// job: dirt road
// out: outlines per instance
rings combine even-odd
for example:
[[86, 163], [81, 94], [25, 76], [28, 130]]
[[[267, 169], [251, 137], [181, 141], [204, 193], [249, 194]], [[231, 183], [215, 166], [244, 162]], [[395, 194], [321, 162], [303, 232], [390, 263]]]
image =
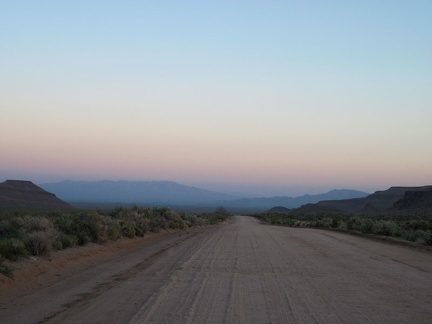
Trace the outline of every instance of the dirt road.
[[0, 323], [255, 323], [432, 323], [432, 254], [328, 231], [277, 227], [259, 224], [257, 220], [249, 217], [236, 216], [227, 224], [200, 230], [172, 234], [161, 240], [79, 272], [70, 274], [17, 298], [4, 298], [0, 305]]

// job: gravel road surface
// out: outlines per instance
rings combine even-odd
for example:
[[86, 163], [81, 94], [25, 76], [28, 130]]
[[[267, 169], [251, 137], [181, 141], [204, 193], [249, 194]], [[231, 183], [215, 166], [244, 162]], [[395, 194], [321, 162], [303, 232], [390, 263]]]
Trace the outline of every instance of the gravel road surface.
[[254, 218], [236, 215], [227, 224], [170, 234], [160, 240], [79, 271], [70, 273], [18, 296], [0, 299], [0, 323], [237, 323], [432, 323], [432, 254], [415, 250], [330, 231], [279, 227], [261, 224]]

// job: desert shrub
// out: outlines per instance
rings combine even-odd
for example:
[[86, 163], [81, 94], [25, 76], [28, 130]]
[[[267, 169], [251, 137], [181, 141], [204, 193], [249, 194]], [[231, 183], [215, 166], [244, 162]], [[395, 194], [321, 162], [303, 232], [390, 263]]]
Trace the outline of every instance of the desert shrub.
[[373, 227], [373, 231], [372, 229], [373, 234], [380, 235], [396, 237], [400, 237], [401, 236], [401, 232], [400, 228], [395, 222], [382, 220], [377, 220], [379, 221], [375, 221]]
[[118, 239], [122, 236], [122, 232], [121, 227], [119, 222], [115, 220], [111, 220], [108, 225], [108, 227], [106, 233], [109, 240], [113, 240], [114, 241]]
[[76, 223], [76, 215], [68, 214], [66, 214], [61, 216], [53, 218], [53, 223], [56, 228], [61, 232], [67, 234], [74, 234], [78, 231], [78, 227]]
[[374, 224], [372, 220], [368, 218], [363, 221], [361, 228], [362, 233], [369, 234], [373, 233]]
[[335, 228], [336, 228], [340, 227], [341, 221], [342, 220], [338, 217], [333, 217], [335, 218], [332, 218], [331, 222], [330, 227]]
[[308, 222], [300, 220], [296, 220], [298, 221], [295, 221], [294, 226], [299, 227], [306, 227], [308, 224]]
[[220, 206], [216, 208], [215, 213], [219, 215], [223, 218], [225, 219], [231, 215], [225, 207], [221, 206]]
[[11, 222], [2, 221], [4, 222], [0, 222], [0, 237], [4, 239], [15, 238], [19, 238], [20, 235], [19, 228], [17, 225]]
[[12, 278], [13, 276], [12, 270], [8, 266], [4, 264], [4, 258], [0, 256], [0, 273], [8, 277]]
[[296, 221], [295, 219], [287, 218], [284, 223], [285, 227], [286, 226], [294, 227], [298, 225], [296, 225]]
[[404, 227], [405, 229], [414, 231], [421, 230], [426, 231], [431, 230], [432, 232], [432, 220], [426, 221], [428, 220], [410, 220], [405, 222]]
[[106, 221], [104, 217], [100, 215], [96, 213], [91, 213], [87, 215], [83, 215], [81, 218], [81, 228], [85, 234], [91, 242], [104, 243], [106, 240]]
[[63, 220], [57, 224], [58, 228], [64, 233], [70, 235], [76, 236], [78, 245], [83, 245], [92, 242], [99, 243], [103, 243], [107, 241], [109, 237], [108, 233], [109, 225], [111, 221], [108, 217], [101, 215], [96, 212], [89, 212], [85, 213], [83, 212], [73, 216], [68, 220]]
[[160, 210], [155, 210], [156, 213], [153, 218], [150, 219], [150, 231], [157, 233], [158, 232], [162, 229], [166, 230], [167, 229], [169, 228], [168, 222], [166, 218], [161, 212]]
[[20, 228], [26, 232], [45, 231], [52, 227], [50, 220], [45, 217], [33, 216], [26, 215], [19, 220], [18, 220], [20, 224]]
[[295, 226], [295, 222], [293, 219], [281, 216], [279, 217], [274, 218], [271, 220], [271, 224], [276, 225], [293, 226]]
[[124, 216], [127, 211], [127, 209], [123, 207], [116, 207], [109, 213], [109, 217], [110, 216], [114, 218], [120, 218], [124, 217]]
[[219, 222], [219, 218], [217, 214], [211, 214], [207, 216], [207, 221], [208, 219], [209, 224], [213, 225], [218, 223]]
[[136, 234], [135, 229], [135, 224], [132, 222], [127, 221], [125, 222], [121, 222], [121, 228], [123, 236], [125, 236], [129, 238], [134, 238]]
[[227, 217], [225, 215], [216, 213], [208, 213], [210, 214], [203, 215], [204, 219], [206, 219], [207, 223], [211, 225], [217, 224], [226, 220]]
[[347, 221], [341, 220], [339, 225], [338, 228], [342, 230], [348, 230]]
[[141, 237], [145, 236], [144, 235], [148, 230], [148, 220], [142, 217], [139, 217], [135, 222], [135, 231], [137, 236]]
[[204, 225], [205, 223], [205, 221], [201, 218], [194, 214], [184, 214], [181, 216], [187, 226], [195, 226]]
[[162, 228], [161, 224], [158, 224], [160, 223], [154, 221], [150, 221], [149, 226], [149, 231], [153, 233], [159, 233]]
[[28, 253], [25, 246], [23, 241], [13, 238], [9, 239], [7, 239], [0, 241], [0, 255], [1, 255], [7, 259], [14, 261], [18, 260], [20, 258], [27, 257]]
[[346, 223], [346, 226], [348, 230], [354, 230], [354, 220], [352, 217], [348, 219]]
[[165, 214], [166, 220], [167, 218], [168, 226], [169, 228], [180, 229], [187, 227], [185, 222], [180, 215], [175, 212], [171, 210], [168, 210]]
[[31, 254], [35, 256], [48, 255], [52, 250], [52, 243], [51, 238], [50, 238], [48, 233], [42, 232], [35, 232], [31, 233], [28, 233], [24, 238], [24, 243], [27, 250]]
[[328, 217], [324, 218], [322, 218], [315, 221], [315, 222], [308, 221], [304, 222], [307, 224], [309, 223], [310, 225], [314, 224], [312, 225], [314, 226], [308, 226], [311, 227], [327, 228], [331, 227], [332, 223], [332, 219]]
[[64, 233], [59, 233], [53, 244], [53, 246], [56, 250], [60, 250], [72, 247], [76, 245], [77, 243], [77, 237], [73, 235], [69, 235]]
[[357, 216], [352, 216], [354, 217], [350, 217], [347, 221], [347, 226], [348, 230], [361, 231], [365, 220]]
[[92, 242], [92, 240], [90, 236], [84, 233], [82, 234], [77, 236], [77, 245], [82, 246]]
[[431, 232], [429, 231], [418, 230], [413, 232], [410, 238], [411, 241], [417, 242], [419, 243], [431, 245]]
[[428, 238], [426, 235], [425, 240], [425, 244], [430, 245], [431, 247], [432, 243], [432, 231], [430, 230], [428, 230], [427, 232], [428, 234]]

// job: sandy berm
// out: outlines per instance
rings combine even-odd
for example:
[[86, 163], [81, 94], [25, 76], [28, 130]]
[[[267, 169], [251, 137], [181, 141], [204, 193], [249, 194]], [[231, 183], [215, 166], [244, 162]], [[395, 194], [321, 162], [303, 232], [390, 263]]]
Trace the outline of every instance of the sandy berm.
[[55, 255], [51, 260], [38, 260], [18, 271], [15, 282], [5, 281], [0, 284], [0, 323], [316, 323], [432, 323], [432, 254], [368, 239], [324, 230], [290, 228], [262, 225], [254, 218], [238, 215], [222, 225], [151, 236], [143, 239], [124, 241], [105, 246], [90, 246]]

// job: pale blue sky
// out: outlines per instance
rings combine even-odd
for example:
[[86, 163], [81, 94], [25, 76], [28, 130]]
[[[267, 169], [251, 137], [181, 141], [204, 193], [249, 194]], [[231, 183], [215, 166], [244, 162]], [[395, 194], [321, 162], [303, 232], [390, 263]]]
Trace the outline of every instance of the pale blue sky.
[[252, 194], [299, 194], [346, 187], [371, 191], [394, 185], [420, 185], [432, 183], [432, 47], [432, 1], [0, 1], [0, 110], [2, 121], [0, 148], [4, 155], [0, 168], [0, 178], [27, 178], [36, 182], [76, 179], [172, 180], [213, 189]]

